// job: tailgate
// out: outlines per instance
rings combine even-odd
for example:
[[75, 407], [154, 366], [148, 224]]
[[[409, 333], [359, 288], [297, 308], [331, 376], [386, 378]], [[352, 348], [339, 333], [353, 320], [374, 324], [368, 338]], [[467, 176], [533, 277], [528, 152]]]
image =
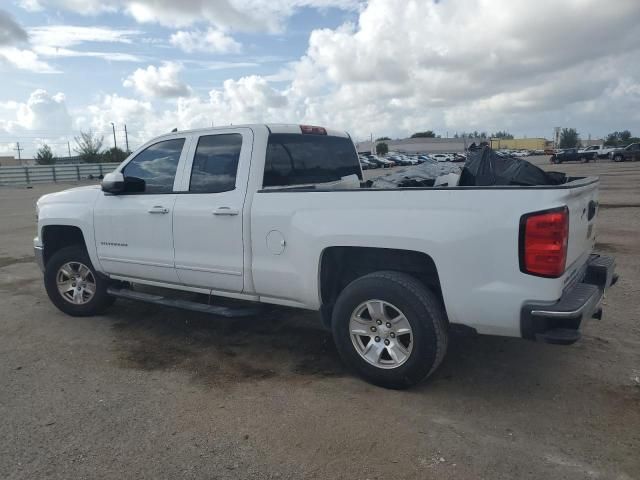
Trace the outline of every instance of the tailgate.
[[580, 267], [586, 261], [587, 257], [592, 251], [595, 245], [596, 229], [596, 220], [598, 208], [598, 182], [594, 181], [586, 185], [565, 190], [566, 194], [564, 199], [563, 199], [569, 210], [569, 231], [566, 270], [568, 272], [575, 267]]

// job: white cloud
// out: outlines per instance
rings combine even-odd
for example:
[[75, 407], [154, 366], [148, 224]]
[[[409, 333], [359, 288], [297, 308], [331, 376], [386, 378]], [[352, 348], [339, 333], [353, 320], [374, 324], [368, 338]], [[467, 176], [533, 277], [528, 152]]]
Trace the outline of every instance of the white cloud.
[[637, 85], [640, 71], [637, 61], [640, 49], [635, 26], [640, 22], [640, 2], [629, 0], [620, 1], [614, 9], [601, 10], [598, 0], [563, 2], [544, 0], [536, 2], [505, 0], [468, 0], [463, 6], [459, 2], [405, 1], [400, 9], [393, 0], [372, 0], [361, 13], [357, 25], [345, 25], [336, 29], [319, 29], [311, 33], [307, 53], [290, 71], [292, 78], [287, 96], [301, 118], [348, 128], [358, 135], [367, 136], [372, 130], [381, 134], [404, 135], [418, 129], [437, 128], [440, 132], [461, 130], [477, 125], [487, 130], [509, 128], [521, 133], [544, 134], [555, 125], [571, 125], [604, 133], [605, 124], [585, 107], [598, 98], [605, 105], [623, 76], [637, 79], [625, 91]]
[[31, 71], [35, 73], [59, 73], [59, 71], [44, 61], [39, 59], [38, 55], [33, 51], [26, 49], [22, 49], [15, 47], [0, 47], [0, 62], [4, 61], [13, 67], [18, 69]]
[[85, 57], [100, 58], [108, 61], [123, 62], [130, 62], [139, 63], [145, 60], [144, 58], [130, 53], [93, 51], [83, 51], [72, 49], [44, 46], [36, 46], [33, 50], [43, 57], [51, 58], [60, 57], [58, 58], [69, 57]]
[[29, 131], [61, 131], [68, 130], [71, 126], [72, 121], [66, 106], [64, 93], [57, 93], [51, 96], [46, 90], [38, 89], [31, 93], [27, 101], [23, 103], [19, 102], [8, 102], [2, 105], [3, 108], [11, 113], [13, 118], [6, 120], [0, 119], [0, 129], [14, 133]]
[[191, 92], [190, 88], [178, 78], [182, 67], [179, 63], [171, 62], [164, 62], [162, 66], [158, 67], [150, 65], [145, 69], [138, 69], [123, 82], [124, 87], [131, 87], [141, 94], [146, 97], [160, 97], [167, 98], [188, 96]]
[[119, 10], [125, 11], [137, 21], [143, 23], [154, 22], [173, 27], [183, 27], [202, 22], [207, 22], [219, 28], [248, 31], [278, 31], [282, 29], [284, 21], [302, 7], [357, 9], [362, 0], [187, 0], [177, 1], [173, 0], [115, 0], [108, 2], [101, 0], [22, 0], [21, 4], [25, 8], [33, 10], [48, 6], [67, 10], [84, 15], [94, 15], [101, 12]]
[[33, 46], [33, 51], [42, 57], [87, 57], [100, 58], [110, 61], [139, 62], [143, 61], [142, 57], [129, 53], [73, 49], [69, 48], [87, 43], [102, 43], [131, 44], [134, 38], [143, 33], [137, 30], [125, 29], [113, 29], [108, 27], [94, 26], [90, 27], [67, 25], [49, 25], [29, 29], [29, 33]]
[[209, 28], [205, 33], [199, 30], [189, 31], [179, 31], [171, 35], [170, 39], [170, 43], [188, 53], [197, 51], [211, 53], [238, 53], [241, 49], [241, 44], [220, 30]]
[[[533, 3], [526, 0], [406, 1], [372, 0], [361, 11], [357, 22], [334, 29], [317, 29], [310, 34], [306, 55], [273, 75], [229, 79], [203, 99], [190, 94], [189, 87], [180, 80], [181, 64], [171, 63], [139, 69], [125, 80], [125, 85], [155, 101], [148, 103], [133, 99], [127, 124], [138, 123], [137, 131], [149, 136], [177, 127], [184, 128], [233, 123], [271, 121], [316, 123], [349, 130], [357, 136], [382, 135], [399, 136], [426, 129], [434, 129], [441, 133], [473, 129], [491, 131], [507, 129], [516, 134], [549, 135], [554, 125], [577, 127], [582, 134], [604, 135], [609, 131], [627, 128], [640, 134], [640, 44], [637, 40], [637, 26], [640, 22], [640, 1], [619, 0], [614, 8], [602, 9], [599, 0], [539, 0]], [[181, 3], [165, 0], [140, 0], [113, 4], [130, 12], [139, 21], [154, 21], [176, 26], [200, 22], [216, 31], [257, 29], [278, 30], [284, 19], [302, 5], [337, 4], [331, 0], [216, 1], [190, 0]], [[93, 119], [116, 115], [117, 108], [99, 103], [89, 112]], [[186, 29], [182, 41], [195, 51], [203, 44]], [[109, 96], [112, 105], [124, 102], [123, 97]], [[160, 99], [179, 96], [177, 100], [162, 104]]]
[[97, 26], [86, 27], [82, 26], [64, 25], [49, 25], [29, 29], [29, 35], [33, 43], [37, 45], [42, 45], [50, 47], [69, 47], [89, 42], [112, 43], [121, 43], [130, 44], [136, 36], [141, 34], [142, 32], [138, 30], [124, 29], [114, 29], [109, 27]]

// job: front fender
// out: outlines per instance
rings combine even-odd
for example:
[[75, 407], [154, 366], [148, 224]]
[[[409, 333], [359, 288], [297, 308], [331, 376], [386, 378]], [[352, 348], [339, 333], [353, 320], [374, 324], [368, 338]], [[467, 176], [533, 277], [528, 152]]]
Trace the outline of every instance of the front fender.
[[84, 188], [72, 189], [47, 195], [39, 199], [37, 203], [38, 217], [38, 238], [36, 242], [42, 245], [44, 228], [48, 226], [67, 226], [79, 228], [82, 233], [87, 251], [92, 263], [97, 270], [103, 272], [96, 251], [93, 221], [93, 207], [99, 193], [98, 188]]

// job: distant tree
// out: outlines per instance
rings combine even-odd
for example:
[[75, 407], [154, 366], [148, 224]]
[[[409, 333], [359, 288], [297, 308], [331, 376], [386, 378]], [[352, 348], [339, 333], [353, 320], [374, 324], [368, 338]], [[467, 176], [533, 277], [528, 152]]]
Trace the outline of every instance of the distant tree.
[[376, 142], [383, 141], [390, 141], [391, 139], [390, 137], [384, 136], [382, 137], [380, 137], [376, 139]]
[[631, 133], [629, 130], [625, 130], [619, 133], [619, 138], [621, 142], [625, 143], [629, 141], [631, 137]]
[[487, 133], [485, 132], [481, 132], [480, 134], [480, 138], [482, 139], [486, 139], [487, 137]]
[[563, 128], [560, 133], [560, 139], [559, 148], [574, 148], [578, 146], [580, 142], [579, 134], [576, 129], [572, 128]]
[[606, 139], [604, 143], [607, 146], [617, 146], [618, 144], [618, 135], [617, 137], [618, 132], [615, 132], [608, 134]]
[[459, 134], [456, 132], [453, 137], [454, 139], [458, 139], [459, 138]]
[[636, 137], [632, 137], [631, 131], [627, 130], [622, 131], [616, 131], [608, 134], [606, 139], [604, 143], [608, 146], [626, 146], [627, 144], [634, 143], [637, 141]]
[[90, 130], [86, 132], [81, 131], [79, 137], [74, 137], [77, 146], [74, 149], [79, 155], [82, 161], [88, 163], [99, 163], [102, 159], [100, 152], [103, 144], [104, 136], [99, 137]]
[[422, 132], [417, 132], [411, 135], [411, 138], [435, 138], [436, 136], [434, 132], [430, 130]]
[[492, 138], [507, 139], [513, 139], [514, 137], [513, 135], [506, 131], [497, 131], [491, 135]]
[[388, 144], [384, 142], [381, 142], [376, 145], [376, 154], [379, 155], [385, 155], [388, 153], [389, 149]]
[[479, 135], [478, 131], [474, 131], [473, 134], [473, 138], [478, 138], [479, 136]]
[[128, 156], [127, 152], [126, 152], [121, 149], [117, 147], [113, 147], [101, 153], [101, 161], [107, 163], [120, 163]]
[[36, 160], [37, 164], [42, 165], [50, 165], [54, 163], [54, 157], [50, 147], [46, 143], [36, 152]]

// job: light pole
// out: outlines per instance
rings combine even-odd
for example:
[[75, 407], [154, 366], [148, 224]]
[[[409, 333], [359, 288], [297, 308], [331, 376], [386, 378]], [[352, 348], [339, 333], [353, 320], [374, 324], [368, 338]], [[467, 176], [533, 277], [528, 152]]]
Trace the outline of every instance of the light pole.
[[113, 135], [114, 144], [114, 148], [117, 148], [116, 137], [115, 129], [115, 125], [114, 122], [110, 122], [112, 127]]

